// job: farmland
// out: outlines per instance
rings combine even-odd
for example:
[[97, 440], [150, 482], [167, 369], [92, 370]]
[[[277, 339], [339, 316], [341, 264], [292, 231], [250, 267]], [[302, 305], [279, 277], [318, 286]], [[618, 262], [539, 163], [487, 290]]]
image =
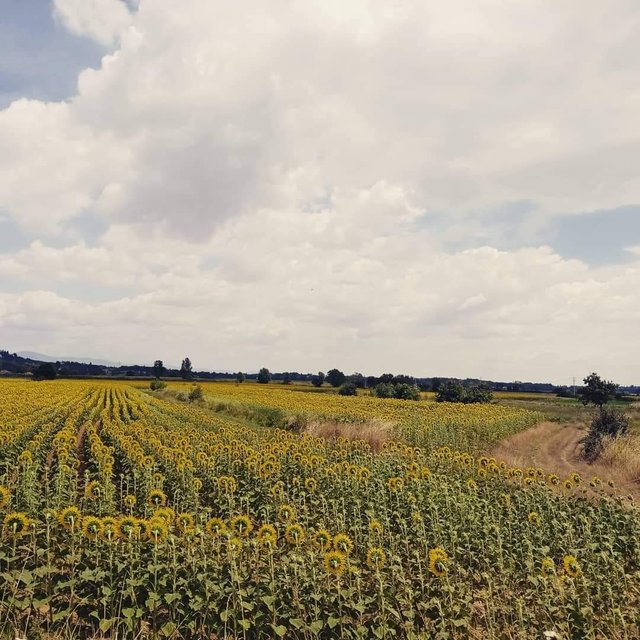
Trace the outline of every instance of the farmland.
[[[179, 401], [190, 388], [179, 383], [158, 396], [124, 382], [68, 381], [45, 382], [1, 381], [0, 386], [0, 496], [3, 541], [0, 550], [0, 631], [10, 637], [94, 638], [278, 638], [536, 638], [551, 630], [563, 638], [640, 638], [640, 515], [636, 504], [602, 479], [573, 473], [561, 478], [536, 468], [516, 468], [477, 453], [485, 446], [537, 423], [540, 414], [504, 406], [465, 406], [309, 393], [257, 385], [204, 384], [201, 404]], [[376, 420], [391, 424], [394, 436], [375, 451], [364, 439], [327, 439], [306, 434], [303, 426], [322, 419], [358, 425]]]

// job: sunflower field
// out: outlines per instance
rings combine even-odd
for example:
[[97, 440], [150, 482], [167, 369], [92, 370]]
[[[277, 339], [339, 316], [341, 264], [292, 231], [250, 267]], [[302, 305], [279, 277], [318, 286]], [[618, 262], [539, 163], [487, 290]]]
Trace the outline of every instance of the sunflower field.
[[[416, 439], [399, 437], [375, 453], [364, 440], [328, 440], [251, 422], [247, 417], [164, 400], [124, 382], [78, 381], [0, 381], [0, 638], [266, 638], [576, 638], [640, 639], [640, 511], [634, 502], [600, 478], [557, 477], [539, 469], [508, 468], [503, 462], [434, 442], [417, 446]], [[447, 417], [447, 430], [470, 429], [469, 425], [455, 415]], [[410, 435], [420, 427], [415, 416], [401, 424]]]

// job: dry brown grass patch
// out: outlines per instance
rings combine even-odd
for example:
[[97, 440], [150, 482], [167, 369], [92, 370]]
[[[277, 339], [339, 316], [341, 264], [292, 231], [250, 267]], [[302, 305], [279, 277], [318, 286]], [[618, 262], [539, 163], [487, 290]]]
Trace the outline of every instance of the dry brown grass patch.
[[363, 423], [348, 423], [336, 421], [314, 421], [310, 422], [304, 427], [303, 431], [313, 436], [320, 437], [330, 440], [334, 440], [341, 437], [351, 440], [362, 440], [368, 443], [371, 447], [373, 451], [379, 451], [382, 447], [383, 443], [395, 439], [394, 428], [392, 424], [387, 422], [374, 420]]
[[615, 470], [617, 474], [623, 477], [630, 482], [640, 482], [640, 436], [636, 434], [631, 434], [607, 441], [599, 458], [599, 462], [603, 465], [611, 469]]

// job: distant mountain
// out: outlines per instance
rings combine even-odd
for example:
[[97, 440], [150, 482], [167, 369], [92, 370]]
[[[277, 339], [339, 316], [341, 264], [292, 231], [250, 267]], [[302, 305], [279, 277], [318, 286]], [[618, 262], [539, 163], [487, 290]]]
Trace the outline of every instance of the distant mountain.
[[91, 364], [103, 366], [114, 367], [122, 366], [122, 363], [101, 359], [81, 357], [56, 357], [30, 351], [21, 351], [16, 353], [18, 355], [31, 360], [43, 362], [76, 362], [86, 364]]

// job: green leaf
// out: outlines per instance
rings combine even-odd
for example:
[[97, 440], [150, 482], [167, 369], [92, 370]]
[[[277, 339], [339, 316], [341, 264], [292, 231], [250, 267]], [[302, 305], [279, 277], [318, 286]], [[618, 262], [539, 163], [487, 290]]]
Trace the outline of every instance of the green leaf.
[[286, 627], [282, 625], [271, 625], [271, 626], [273, 630], [278, 636], [278, 637], [282, 638], [286, 635], [287, 631]]
[[113, 619], [104, 619], [100, 621], [99, 626], [100, 630], [104, 633], [110, 629], [113, 623]]

